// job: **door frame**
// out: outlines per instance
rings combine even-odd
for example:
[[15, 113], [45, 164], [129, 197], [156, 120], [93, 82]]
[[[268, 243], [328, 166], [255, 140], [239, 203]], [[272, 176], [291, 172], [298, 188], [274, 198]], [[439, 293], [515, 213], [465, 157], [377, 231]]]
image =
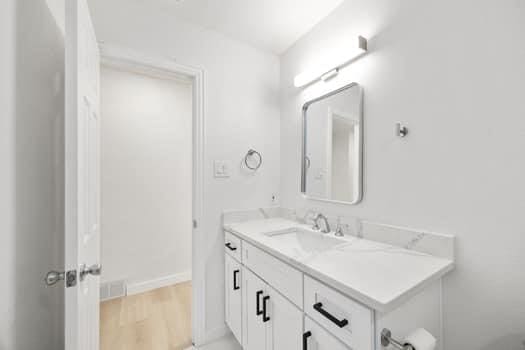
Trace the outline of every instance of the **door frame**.
[[146, 69], [159, 74], [163, 74], [167, 76], [180, 75], [189, 76], [192, 80], [192, 114], [193, 136], [192, 179], [193, 183], [192, 216], [194, 223], [192, 234], [192, 343], [197, 346], [202, 345], [206, 342], [205, 323], [206, 307], [205, 282], [205, 267], [206, 255], [204, 250], [196, 247], [206, 247], [203, 226], [203, 206], [204, 202], [203, 189], [204, 184], [203, 179], [205, 127], [204, 79], [205, 73], [204, 69], [182, 64], [168, 57], [148, 56], [132, 50], [103, 43], [99, 43], [101, 58], [101, 65], [115, 66], [133, 71]]

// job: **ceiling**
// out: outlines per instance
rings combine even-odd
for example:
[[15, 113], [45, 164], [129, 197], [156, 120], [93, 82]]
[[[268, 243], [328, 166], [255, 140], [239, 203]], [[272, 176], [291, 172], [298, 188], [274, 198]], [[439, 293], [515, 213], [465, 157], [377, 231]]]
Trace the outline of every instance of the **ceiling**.
[[176, 18], [187, 21], [200, 26], [220, 32], [228, 36], [264, 50], [277, 54], [281, 54], [303, 35], [309, 31], [345, 0], [135, 0], [157, 7], [163, 11], [168, 13]]

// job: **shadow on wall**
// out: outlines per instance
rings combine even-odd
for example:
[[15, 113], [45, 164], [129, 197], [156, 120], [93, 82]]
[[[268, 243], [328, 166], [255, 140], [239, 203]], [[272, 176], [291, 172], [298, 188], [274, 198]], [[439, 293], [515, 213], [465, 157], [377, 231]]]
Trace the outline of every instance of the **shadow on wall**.
[[520, 334], [511, 334], [497, 339], [481, 349], [482, 350], [525, 350], [525, 332]]
[[48, 289], [42, 280], [49, 269], [60, 269], [63, 265], [63, 174], [64, 170], [63, 141], [64, 107], [64, 47], [63, 38], [44, 1], [18, 0], [16, 4], [16, 53], [15, 110], [16, 116], [15, 145], [16, 149], [15, 180], [16, 215], [15, 250], [14, 254], [16, 277], [15, 283], [14, 348], [28, 350], [52, 350], [63, 349], [63, 284]]

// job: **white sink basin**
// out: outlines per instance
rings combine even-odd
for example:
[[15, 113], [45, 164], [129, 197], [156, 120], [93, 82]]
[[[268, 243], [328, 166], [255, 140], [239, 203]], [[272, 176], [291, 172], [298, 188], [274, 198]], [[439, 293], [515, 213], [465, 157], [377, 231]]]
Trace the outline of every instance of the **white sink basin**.
[[318, 253], [329, 250], [346, 242], [344, 240], [338, 239], [319, 232], [314, 232], [298, 228], [292, 228], [279, 231], [274, 231], [263, 233], [266, 236], [271, 237], [272, 241], [279, 244], [283, 247], [294, 247], [302, 253], [310, 254], [313, 253]]

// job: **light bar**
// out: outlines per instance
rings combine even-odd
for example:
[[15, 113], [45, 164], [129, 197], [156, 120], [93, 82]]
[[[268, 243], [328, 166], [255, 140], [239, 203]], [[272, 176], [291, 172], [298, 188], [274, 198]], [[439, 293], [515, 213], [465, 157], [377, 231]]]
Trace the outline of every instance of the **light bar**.
[[336, 76], [341, 68], [347, 65], [351, 61], [367, 52], [367, 39], [359, 35], [357, 42], [357, 46], [352, 48], [348, 54], [338, 63], [332, 65], [328, 67], [319, 67], [315, 70], [303, 72], [295, 77], [294, 82], [295, 87], [301, 87], [310, 84], [319, 80], [325, 81], [330, 79]]
[[322, 75], [320, 78], [323, 82], [325, 82], [335, 77], [339, 74], [339, 68], [336, 68]]

